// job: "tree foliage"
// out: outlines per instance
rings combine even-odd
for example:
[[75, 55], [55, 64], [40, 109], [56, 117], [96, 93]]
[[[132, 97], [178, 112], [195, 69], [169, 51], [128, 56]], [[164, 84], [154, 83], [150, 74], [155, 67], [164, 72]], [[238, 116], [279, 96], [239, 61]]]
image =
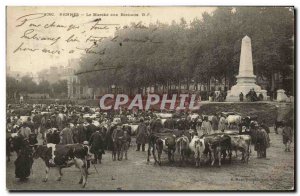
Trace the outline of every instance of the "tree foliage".
[[192, 80], [206, 85], [212, 77], [221, 80], [226, 78], [230, 85], [234, 84], [238, 72], [241, 42], [242, 38], [247, 35], [252, 39], [253, 60], [255, 74], [267, 79], [270, 84], [274, 73], [279, 73], [284, 77], [289, 76], [293, 73], [291, 67], [293, 60], [294, 12], [288, 8], [282, 7], [226, 7], [216, 9], [212, 14], [204, 13], [201, 20], [196, 18], [188, 24], [183, 17], [179, 23], [174, 21], [170, 24], [164, 24], [158, 21], [154, 24], [145, 25], [133, 23], [116, 31], [114, 36], [95, 43], [93, 49], [98, 54], [86, 54], [81, 57], [81, 71], [112, 67], [117, 69], [85, 73], [79, 76], [82, 83], [95, 87], [108, 87], [114, 84], [129, 90], [152, 86], [162, 85], [167, 87], [172, 84], [177, 85], [181, 83], [189, 84]]
[[15, 98], [21, 93], [26, 93], [24, 94], [33, 93], [46, 93], [52, 96], [54, 96], [58, 95], [62, 93], [66, 93], [67, 91], [67, 80], [60, 80], [53, 84], [51, 84], [47, 81], [42, 81], [37, 84], [33, 79], [32, 77], [27, 76], [23, 76], [19, 81], [15, 78], [11, 77], [7, 77], [6, 83], [7, 87], [7, 96], [10, 98]]

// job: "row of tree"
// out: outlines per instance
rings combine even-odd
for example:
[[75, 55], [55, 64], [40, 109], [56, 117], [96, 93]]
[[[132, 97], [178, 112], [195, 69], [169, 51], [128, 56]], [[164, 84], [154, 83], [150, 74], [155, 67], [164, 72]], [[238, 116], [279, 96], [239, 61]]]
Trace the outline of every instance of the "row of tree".
[[236, 83], [235, 77], [238, 73], [241, 42], [242, 38], [247, 34], [252, 40], [253, 61], [255, 74], [267, 82], [271, 91], [277, 88], [274, 77], [278, 73], [283, 79], [293, 76], [293, 68], [294, 24], [294, 12], [290, 8], [280, 7], [224, 7], [216, 9], [212, 14], [204, 13], [201, 19], [196, 18], [188, 24], [183, 17], [180, 22], [173, 22], [169, 25], [158, 22], [146, 26], [141, 23], [133, 23], [116, 31], [115, 36], [95, 42], [88, 53], [81, 57], [81, 67], [79, 76], [82, 83], [94, 87], [108, 87], [114, 84], [130, 91], [151, 86], [157, 87], [159, 84], [168, 90], [173, 85], [185, 84], [188, 90], [191, 81], [198, 83], [209, 85], [212, 78], [222, 81], [229, 88]]
[[11, 77], [7, 77], [6, 83], [7, 87], [7, 97], [10, 98], [17, 98], [22, 94], [38, 93], [43, 94], [49, 94], [49, 96], [53, 97], [57, 97], [62, 95], [66, 95], [67, 91], [67, 80], [60, 80], [52, 84], [51, 84], [47, 81], [42, 81], [37, 84], [33, 79], [33, 78], [28, 76], [24, 76], [19, 80], [15, 79], [17, 78]]

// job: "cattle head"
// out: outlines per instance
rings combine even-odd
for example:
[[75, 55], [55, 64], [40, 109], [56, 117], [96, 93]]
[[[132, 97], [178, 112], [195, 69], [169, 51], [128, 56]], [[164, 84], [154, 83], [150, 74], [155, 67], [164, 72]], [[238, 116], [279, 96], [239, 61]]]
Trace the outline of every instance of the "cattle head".
[[185, 136], [183, 136], [179, 138], [176, 140], [176, 146], [179, 154], [180, 153], [181, 153], [182, 150], [188, 149], [189, 141], [189, 139]]
[[169, 148], [175, 148], [176, 147], [176, 143], [175, 138], [177, 136], [171, 135], [173, 136], [169, 136], [165, 138], [165, 145]]
[[200, 139], [200, 137], [198, 140], [198, 138], [195, 140], [194, 147], [196, 150], [197, 151], [201, 153], [203, 153], [205, 146], [204, 139]]
[[195, 130], [191, 129], [189, 129], [188, 132], [190, 134], [190, 138], [192, 138], [197, 134]]

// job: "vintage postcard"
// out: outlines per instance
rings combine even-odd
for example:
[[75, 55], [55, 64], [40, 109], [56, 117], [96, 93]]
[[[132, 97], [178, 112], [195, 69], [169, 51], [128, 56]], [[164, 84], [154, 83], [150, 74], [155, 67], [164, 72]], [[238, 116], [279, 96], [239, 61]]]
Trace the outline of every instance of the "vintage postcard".
[[179, 6], [149, 7], [129, 6], [125, 7], [45, 6], [7, 6], [6, 12], [6, 187], [10, 191], [295, 191], [295, 124], [294, 120], [295, 82], [295, 12], [294, 7], [215, 7]]

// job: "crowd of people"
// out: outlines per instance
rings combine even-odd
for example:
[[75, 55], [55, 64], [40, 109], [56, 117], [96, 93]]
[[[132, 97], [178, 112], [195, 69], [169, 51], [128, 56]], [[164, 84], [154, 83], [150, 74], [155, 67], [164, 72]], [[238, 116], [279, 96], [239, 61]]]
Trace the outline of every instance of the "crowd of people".
[[[17, 150], [18, 157], [16, 163], [17, 169], [18, 160], [27, 159], [26, 163], [31, 163], [31, 155], [33, 148], [30, 147], [49, 143], [67, 145], [65, 144], [73, 144], [77, 143], [89, 146], [90, 151], [93, 155], [92, 164], [101, 163], [102, 155], [107, 150], [111, 150], [116, 153], [113, 149], [118, 145], [118, 141], [122, 145], [121, 150], [127, 152], [131, 142], [131, 136], [135, 135], [136, 139], [136, 151], [145, 151], [145, 146], [148, 142], [149, 136], [154, 133], [158, 133], [162, 128], [185, 130], [194, 130], [198, 136], [209, 135], [216, 133], [224, 132], [228, 125], [228, 120], [225, 114], [202, 115], [189, 113], [190, 112], [173, 113], [172, 118], [164, 120], [156, 112], [150, 111], [129, 111], [123, 110], [102, 112], [97, 108], [74, 105], [63, 105], [53, 104], [49, 105], [41, 104], [35, 104], [33, 105], [25, 104], [19, 105], [8, 105], [7, 110], [7, 139], [11, 139], [13, 134], [18, 134], [24, 141], [28, 141], [28, 145], [25, 145]], [[270, 131], [263, 121], [260, 124], [256, 123], [250, 123], [252, 119], [242, 119], [236, 125], [240, 132], [247, 132], [251, 127], [258, 130], [257, 134], [265, 134], [267, 139]], [[285, 151], [290, 151], [290, 146], [293, 135], [291, 127], [286, 125], [283, 129], [283, 142], [285, 146]], [[270, 145], [269, 140], [254, 147], [258, 152], [258, 158], [266, 157], [266, 150]], [[21, 115], [20, 108], [24, 108], [25, 114]], [[41, 138], [43, 143], [37, 141], [38, 134]], [[133, 128], [128, 124], [135, 124], [137, 128]], [[26, 173], [16, 176], [27, 176], [30, 174]], [[118, 160], [123, 158], [118, 155]], [[127, 159], [127, 153], [125, 153], [125, 159]], [[114, 160], [116, 160], [116, 154], [114, 154]], [[122, 137], [122, 141], [118, 140]]]

